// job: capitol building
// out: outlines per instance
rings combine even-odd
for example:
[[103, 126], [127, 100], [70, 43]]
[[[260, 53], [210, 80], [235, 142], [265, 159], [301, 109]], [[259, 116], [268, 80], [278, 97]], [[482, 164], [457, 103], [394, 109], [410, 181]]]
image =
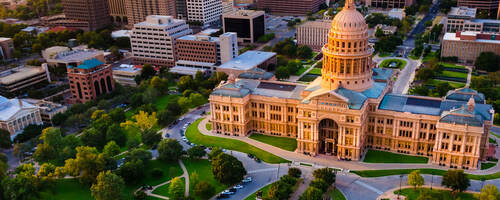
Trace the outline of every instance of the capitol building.
[[468, 88], [463, 88], [452, 91], [442, 98], [405, 95], [392, 93], [392, 89], [396, 75], [396, 70], [377, 68], [371, 57], [374, 50], [368, 42], [368, 27], [363, 16], [356, 9], [353, 0], [347, 0], [344, 8], [332, 21], [327, 43], [322, 47], [323, 57], [322, 75], [308, 85], [271, 80], [244, 78], [230, 74], [229, 80], [220, 84], [210, 96], [212, 131], [217, 134], [237, 136], [247, 136], [253, 133], [292, 138], [296, 138], [298, 146], [296, 152], [314, 155], [323, 154], [332, 159], [360, 160], [368, 149], [375, 149], [405, 154], [429, 157], [432, 163], [462, 169], [477, 169], [480, 161], [485, 160], [488, 146], [488, 136], [493, 120], [493, 110], [491, 105], [485, 104], [484, 95]]

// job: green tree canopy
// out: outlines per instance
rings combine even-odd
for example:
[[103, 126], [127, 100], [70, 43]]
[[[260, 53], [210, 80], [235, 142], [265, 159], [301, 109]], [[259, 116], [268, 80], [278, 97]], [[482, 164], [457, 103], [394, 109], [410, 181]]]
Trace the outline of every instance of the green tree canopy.
[[463, 170], [448, 170], [444, 175], [442, 181], [442, 185], [451, 189], [452, 189], [452, 193], [455, 197], [456, 191], [461, 192], [467, 189], [470, 185], [470, 181], [466, 174], [465, 174]]
[[79, 177], [81, 183], [93, 183], [98, 174], [105, 169], [106, 163], [103, 155], [99, 154], [98, 150], [94, 147], [83, 146], [81, 147], [77, 147], [76, 150], [77, 151], [76, 158], [73, 158], [66, 160], [64, 167], [65, 172], [72, 176]]
[[322, 200], [322, 196], [323, 192], [319, 189], [314, 187], [309, 186], [304, 192], [300, 198], [300, 200]]
[[418, 170], [413, 170], [408, 176], [408, 185], [414, 186], [415, 191], [416, 189], [416, 188], [423, 185], [424, 183], [424, 178], [420, 175], [420, 171]]
[[174, 200], [181, 199], [184, 197], [184, 190], [185, 190], [183, 181], [178, 177], [177, 177], [173, 179], [172, 180], [169, 187], [169, 193], [170, 197], [174, 199]]
[[160, 160], [169, 161], [176, 161], [180, 158], [181, 154], [182, 156], [183, 148], [177, 140], [173, 139], [163, 139], [159, 144], [158, 148], [159, 158]]
[[124, 187], [124, 182], [122, 178], [113, 173], [109, 171], [105, 171], [107, 172], [100, 172], [98, 176], [97, 175], [97, 179], [96, 183], [92, 185], [90, 189], [91, 191], [92, 196], [97, 200], [102, 200], [117, 199], [115, 200], [123, 199], [122, 195], [122, 191]]
[[487, 184], [482, 188], [480, 193], [476, 194], [474, 194], [474, 197], [480, 200], [500, 200], [500, 193], [496, 186], [492, 184]]
[[321, 179], [323, 180], [329, 185], [333, 184], [335, 181], [336, 176], [332, 168], [320, 168], [322, 169], [317, 169], [313, 172], [313, 176], [317, 179]]
[[247, 173], [241, 162], [233, 156], [226, 154], [222, 153], [215, 157], [212, 161], [212, 172], [215, 178], [220, 182], [228, 185], [232, 185], [237, 183], [241, 181], [246, 174]]

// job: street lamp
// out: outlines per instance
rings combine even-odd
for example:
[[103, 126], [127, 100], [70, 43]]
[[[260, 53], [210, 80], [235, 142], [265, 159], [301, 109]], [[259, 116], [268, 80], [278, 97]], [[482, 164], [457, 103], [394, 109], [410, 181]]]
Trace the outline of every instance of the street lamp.
[[431, 183], [430, 190], [432, 190], [433, 181], [433, 177], [434, 173], [432, 170], [431, 175]]
[[402, 179], [404, 175], [402, 174], [398, 177], [400, 177], [400, 191], [399, 189], [397, 199], [399, 200], [400, 198], [401, 189], [402, 185]]

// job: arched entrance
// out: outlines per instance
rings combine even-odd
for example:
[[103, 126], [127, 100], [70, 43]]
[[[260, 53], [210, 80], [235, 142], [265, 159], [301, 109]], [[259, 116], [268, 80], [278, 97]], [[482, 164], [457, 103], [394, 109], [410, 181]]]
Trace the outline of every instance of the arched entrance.
[[334, 120], [328, 119], [324, 119], [320, 121], [319, 126], [319, 153], [322, 154], [327, 154], [336, 156], [337, 155], [337, 151], [338, 137], [339, 129], [338, 125]]

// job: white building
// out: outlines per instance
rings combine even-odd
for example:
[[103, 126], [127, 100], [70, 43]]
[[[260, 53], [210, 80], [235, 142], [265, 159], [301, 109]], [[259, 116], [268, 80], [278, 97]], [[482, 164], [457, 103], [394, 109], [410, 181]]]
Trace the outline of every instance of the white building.
[[0, 95], [0, 128], [7, 130], [11, 135], [12, 138], [21, 133], [23, 129], [29, 125], [34, 124], [42, 124], [42, 121], [40, 113], [40, 109], [36, 106], [29, 103], [24, 100], [15, 98], [13, 99], [8, 99]]
[[136, 76], [140, 75], [142, 67], [137, 67], [133, 65], [122, 64], [112, 69], [113, 77], [114, 80], [122, 85], [126, 85], [135, 87], [137, 84], [135, 80]]
[[220, 19], [222, 14], [222, 0], [186, 0], [188, 19], [188, 21], [198, 21], [202, 23], [203, 27], [207, 27], [211, 25], [220, 23]]
[[151, 15], [146, 18], [146, 21], [135, 24], [131, 36], [131, 44], [134, 63], [139, 64], [149, 64], [157, 66], [171, 67], [175, 65], [176, 58], [175, 49], [175, 40], [180, 37], [191, 34], [192, 30], [188, 26], [184, 20], [176, 19], [170, 16]]

